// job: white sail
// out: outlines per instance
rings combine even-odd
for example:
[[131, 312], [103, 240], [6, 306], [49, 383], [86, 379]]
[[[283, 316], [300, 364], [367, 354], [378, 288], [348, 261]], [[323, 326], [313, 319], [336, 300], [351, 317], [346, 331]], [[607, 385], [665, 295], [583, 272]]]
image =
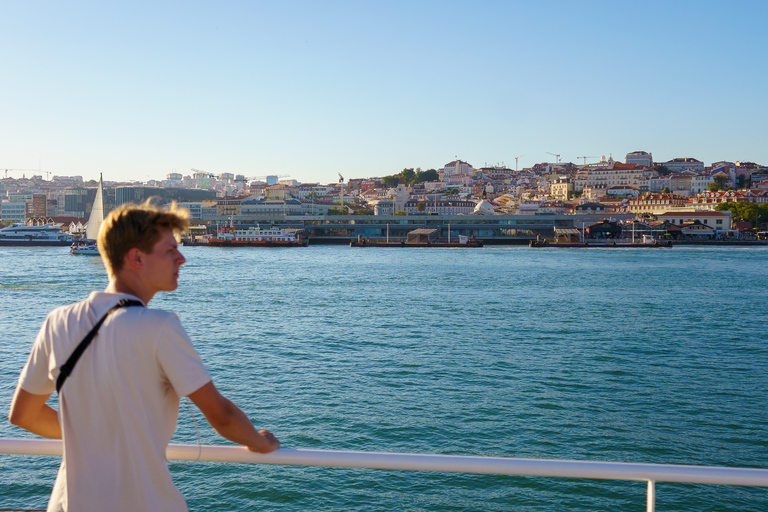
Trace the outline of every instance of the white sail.
[[103, 222], [104, 218], [103, 189], [103, 182], [100, 174], [100, 179], [93, 205], [86, 228], [86, 238], [92, 240], [96, 240], [101, 226]]

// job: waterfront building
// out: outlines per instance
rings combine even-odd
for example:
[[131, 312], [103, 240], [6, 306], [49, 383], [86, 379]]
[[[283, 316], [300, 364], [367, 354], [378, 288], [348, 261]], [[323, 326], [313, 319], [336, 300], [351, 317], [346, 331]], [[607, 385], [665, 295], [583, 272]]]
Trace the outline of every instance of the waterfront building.
[[[83, 217], [87, 218], [90, 212], [96, 193], [97, 188], [88, 188], [79, 187], [75, 188], [69, 188], [64, 191], [64, 211], [68, 215], [76, 217]], [[106, 204], [107, 196], [110, 194], [105, 194], [104, 200]]]
[[32, 194], [30, 200], [26, 201], [26, 211], [25, 218], [40, 217], [44, 217], [48, 215], [47, 210], [47, 198], [45, 194]]
[[240, 215], [246, 216], [251, 215], [276, 215], [280, 214], [287, 215], [300, 215], [304, 213], [302, 206], [302, 202], [297, 199], [290, 198], [286, 199], [258, 198], [249, 197], [242, 199], [240, 206]]
[[0, 219], [5, 223], [25, 223], [26, 219], [26, 211], [27, 213], [26, 201], [22, 200], [9, 200], [0, 203]]
[[202, 220], [202, 202], [180, 202], [176, 205], [186, 209], [189, 211], [191, 219]]
[[221, 217], [240, 216], [241, 214], [241, 202], [249, 196], [232, 196], [230, 197], [225, 197], [218, 200], [217, 205], [217, 215]]
[[[114, 198], [114, 205], [118, 206], [125, 203], [140, 203], [152, 197], [157, 197], [161, 203], [167, 203], [172, 201], [187, 202], [203, 201], [216, 199], [216, 192], [212, 190], [177, 188], [149, 187], [115, 187], [114, 196], [110, 194], [105, 194], [105, 203], [109, 202], [107, 195]], [[106, 203], [105, 210], [111, 209]], [[93, 200], [92, 198], [89, 204], [92, 204]], [[93, 194], [95, 198], [95, 188]]]
[[702, 224], [706, 225], [718, 230], [723, 230], [727, 231], [732, 229], [731, 212], [727, 211], [667, 211], [667, 212], [655, 215], [659, 221], [666, 221], [679, 226], [689, 222], [698, 221]]
[[[410, 199], [405, 203], [403, 211], [408, 214], [433, 213], [448, 215], [468, 214], [474, 212], [478, 202], [467, 200], [452, 200], [442, 199], [434, 200]], [[424, 211], [420, 212], [418, 209], [419, 203], [424, 203]]]

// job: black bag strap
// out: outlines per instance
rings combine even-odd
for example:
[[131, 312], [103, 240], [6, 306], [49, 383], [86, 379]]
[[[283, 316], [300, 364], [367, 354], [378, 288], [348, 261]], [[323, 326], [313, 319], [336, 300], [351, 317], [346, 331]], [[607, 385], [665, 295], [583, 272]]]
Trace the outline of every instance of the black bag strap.
[[91, 330], [79, 344], [66, 362], [61, 368], [56, 383], [56, 389], [59, 393], [64, 383], [73, 370], [77, 362], [85, 350], [97, 334], [102, 324], [110, 314], [120, 308], [124, 307], [139, 306], [143, 307], [145, 305], [140, 301], [128, 299], [121, 299], [118, 303], [107, 312], [95, 325]]

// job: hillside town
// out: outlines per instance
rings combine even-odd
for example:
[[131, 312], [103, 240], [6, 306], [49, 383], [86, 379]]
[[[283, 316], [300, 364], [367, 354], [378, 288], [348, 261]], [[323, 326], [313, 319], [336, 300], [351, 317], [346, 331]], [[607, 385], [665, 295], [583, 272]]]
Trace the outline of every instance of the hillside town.
[[[670, 224], [708, 227], [706, 237], [756, 237], [766, 229], [768, 206], [768, 167], [754, 163], [722, 161], [708, 165], [690, 156], [657, 163], [648, 151], [628, 152], [623, 162], [603, 157], [594, 163], [584, 156], [582, 164], [564, 163], [557, 154], [554, 162], [546, 162], [519, 170], [502, 165], [476, 167], [462, 160], [454, 160], [437, 169], [407, 168], [388, 176], [345, 179], [340, 173], [337, 183], [301, 183], [285, 175], [247, 177], [226, 172], [215, 174], [195, 169], [188, 175], [169, 173], [164, 180], [143, 183], [104, 181], [104, 211], [121, 204], [157, 197], [161, 203], [176, 202], [189, 209], [195, 225], [211, 227], [225, 223], [246, 225], [258, 223], [316, 225], [320, 219], [344, 220], [344, 233], [329, 230], [327, 235], [360, 236], [360, 229], [350, 230], [356, 219], [399, 216], [411, 218], [427, 215], [455, 221], [453, 225], [478, 224], [477, 216], [507, 219], [497, 220], [511, 237], [521, 234], [523, 229], [510, 220], [518, 217], [527, 219], [553, 217], [547, 228], [569, 225], [556, 219], [571, 218], [570, 227], [584, 228], [588, 217], [592, 224], [604, 218], [625, 222], [666, 223], [665, 234], [671, 236]], [[38, 225], [57, 223], [70, 233], [83, 233], [95, 195], [98, 181], [85, 181], [79, 176], [44, 176], [8, 169], [0, 183], [0, 218], [5, 225], [17, 224]], [[381, 227], [361, 231], [366, 236], [382, 236]], [[716, 210], [728, 217], [709, 222]], [[482, 229], [467, 229], [467, 234], [483, 236]], [[473, 216], [472, 222], [461, 221], [461, 216]], [[527, 235], [538, 234], [534, 228]], [[747, 208], [732, 205], [754, 205]]]

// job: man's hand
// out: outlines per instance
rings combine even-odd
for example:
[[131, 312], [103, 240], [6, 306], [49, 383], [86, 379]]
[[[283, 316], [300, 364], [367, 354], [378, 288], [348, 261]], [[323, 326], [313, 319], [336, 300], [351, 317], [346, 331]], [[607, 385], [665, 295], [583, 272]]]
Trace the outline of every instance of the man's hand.
[[260, 453], [269, 453], [279, 448], [281, 444], [272, 433], [266, 430], [257, 431], [244, 412], [219, 392], [211, 381], [188, 396], [195, 403], [202, 412], [211, 426], [223, 437], [236, 443], [246, 446], [249, 450]]
[[258, 446], [248, 446], [249, 450], [254, 452], [266, 454], [266, 453], [270, 453], [280, 448], [280, 441], [275, 437], [273, 433], [265, 429], [263, 429], [258, 431], [258, 432], [265, 440], [267, 444], [262, 444]]

